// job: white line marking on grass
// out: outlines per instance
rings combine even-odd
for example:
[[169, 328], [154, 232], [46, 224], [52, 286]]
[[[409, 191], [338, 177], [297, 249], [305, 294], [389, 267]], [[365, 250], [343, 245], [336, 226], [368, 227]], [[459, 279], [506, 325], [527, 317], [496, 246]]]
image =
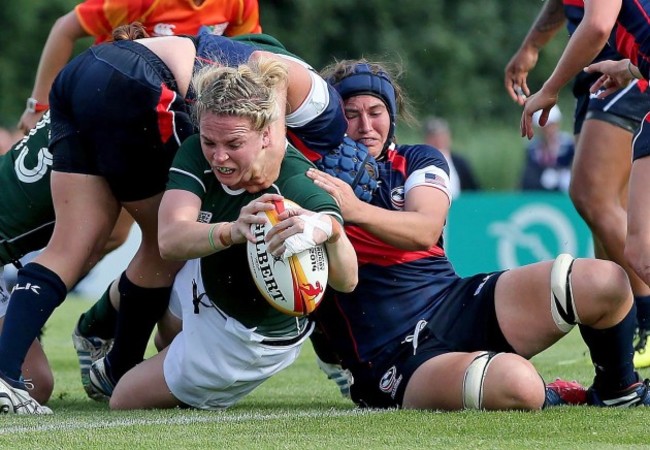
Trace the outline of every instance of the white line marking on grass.
[[[249, 421], [274, 420], [305, 418], [330, 418], [354, 416], [361, 416], [382, 413], [386, 413], [396, 410], [372, 409], [339, 410], [316, 410], [297, 412], [289, 412], [268, 414], [258, 413], [249, 413], [231, 414], [225, 411], [215, 411], [214, 414], [206, 415], [179, 416], [164, 418], [150, 418], [105, 420], [101, 423], [92, 422], [90, 417], [88, 422], [82, 420], [66, 419], [64, 422], [31, 426], [14, 426], [0, 429], [0, 435], [7, 435], [16, 433], [58, 431], [69, 431], [83, 429], [103, 429], [147, 425], [183, 425], [199, 423], [233, 423]], [[206, 414], [206, 412], [189, 411], [190, 414]]]

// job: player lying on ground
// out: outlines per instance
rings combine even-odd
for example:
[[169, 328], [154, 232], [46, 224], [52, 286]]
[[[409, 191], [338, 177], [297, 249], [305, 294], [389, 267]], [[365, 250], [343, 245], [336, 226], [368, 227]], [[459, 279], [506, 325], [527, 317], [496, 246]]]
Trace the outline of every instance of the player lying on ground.
[[[342, 61], [326, 69], [323, 74], [341, 94], [349, 123], [348, 136], [365, 145], [377, 160], [379, 184], [369, 204], [359, 200], [344, 181], [313, 169], [308, 174], [318, 186], [326, 188], [341, 206], [347, 232], [359, 258], [359, 283], [353, 293], [334, 293], [323, 301], [315, 315], [321, 332], [315, 349], [329, 363], [340, 363], [352, 376], [351, 397], [359, 406], [454, 410], [469, 408], [496, 410], [507, 409], [537, 410], [545, 406], [584, 401], [597, 406], [648, 405], [650, 401], [647, 382], [641, 382], [632, 364], [635, 309], [627, 276], [621, 267], [609, 261], [573, 258], [568, 255], [515, 269], [461, 278], [454, 270], [442, 246], [442, 234], [451, 202], [447, 164], [440, 151], [425, 145], [398, 145], [395, 140], [395, 122], [405, 104], [402, 90], [384, 65], [358, 61]], [[565, 336], [577, 324], [588, 348], [597, 374], [587, 394], [579, 383], [552, 383], [548, 389], [529, 359]]]

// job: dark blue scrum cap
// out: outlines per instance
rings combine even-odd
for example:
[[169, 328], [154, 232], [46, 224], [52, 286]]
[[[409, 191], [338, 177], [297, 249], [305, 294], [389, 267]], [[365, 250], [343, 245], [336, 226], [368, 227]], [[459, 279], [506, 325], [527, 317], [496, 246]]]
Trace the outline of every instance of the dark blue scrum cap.
[[388, 138], [389, 143], [392, 140], [394, 133], [396, 121], [397, 110], [395, 89], [388, 74], [382, 71], [373, 74], [369, 65], [365, 63], [360, 63], [354, 66], [353, 72], [341, 80], [337, 83], [332, 83], [332, 79], [328, 80], [340, 94], [343, 100], [356, 95], [371, 95], [380, 99], [386, 104], [391, 122]]

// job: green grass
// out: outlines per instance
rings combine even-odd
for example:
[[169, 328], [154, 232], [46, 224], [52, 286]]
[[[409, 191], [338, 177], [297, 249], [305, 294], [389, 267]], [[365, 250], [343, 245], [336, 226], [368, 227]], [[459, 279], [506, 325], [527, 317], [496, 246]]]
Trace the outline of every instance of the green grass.
[[[70, 333], [79, 314], [89, 306], [88, 302], [72, 297], [55, 312], [46, 329], [44, 344], [55, 372], [56, 386], [50, 405], [56, 414], [49, 416], [4, 416], [0, 428], [0, 448], [21, 449], [159, 449], [250, 448], [396, 449], [409, 448], [496, 448], [500, 449], [555, 448], [597, 449], [602, 448], [648, 448], [649, 409], [618, 410], [583, 407], [567, 407], [533, 413], [464, 411], [456, 413], [409, 411], [361, 411], [340, 396], [335, 385], [326, 380], [315, 364], [311, 347], [307, 346], [296, 364], [271, 379], [238, 405], [226, 411], [214, 412], [179, 410], [111, 412], [105, 403], [96, 403], [86, 398], [79, 380], [76, 358], [70, 339]], [[575, 331], [553, 348], [536, 357], [534, 361], [544, 377], [549, 380], [557, 376], [590, 383], [592, 370], [579, 334]]]

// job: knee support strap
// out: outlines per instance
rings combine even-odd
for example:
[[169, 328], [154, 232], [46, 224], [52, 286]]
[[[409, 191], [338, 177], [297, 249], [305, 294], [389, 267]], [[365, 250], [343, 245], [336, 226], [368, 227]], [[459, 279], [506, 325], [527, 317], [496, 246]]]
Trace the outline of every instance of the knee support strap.
[[576, 323], [580, 323], [575, 304], [572, 288], [571, 278], [572, 266], [575, 260], [570, 254], [561, 254], [556, 259], [553, 264], [551, 272], [551, 312], [556, 325], [563, 332], [568, 333]]
[[483, 388], [487, 370], [491, 362], [498, 353], [492, 352], [482, 352], [470, 363], [465, 372], [463, 380], [462, 391], [463, 405], [464, 409], [475, 409], [479, 410], [483, 408]]

